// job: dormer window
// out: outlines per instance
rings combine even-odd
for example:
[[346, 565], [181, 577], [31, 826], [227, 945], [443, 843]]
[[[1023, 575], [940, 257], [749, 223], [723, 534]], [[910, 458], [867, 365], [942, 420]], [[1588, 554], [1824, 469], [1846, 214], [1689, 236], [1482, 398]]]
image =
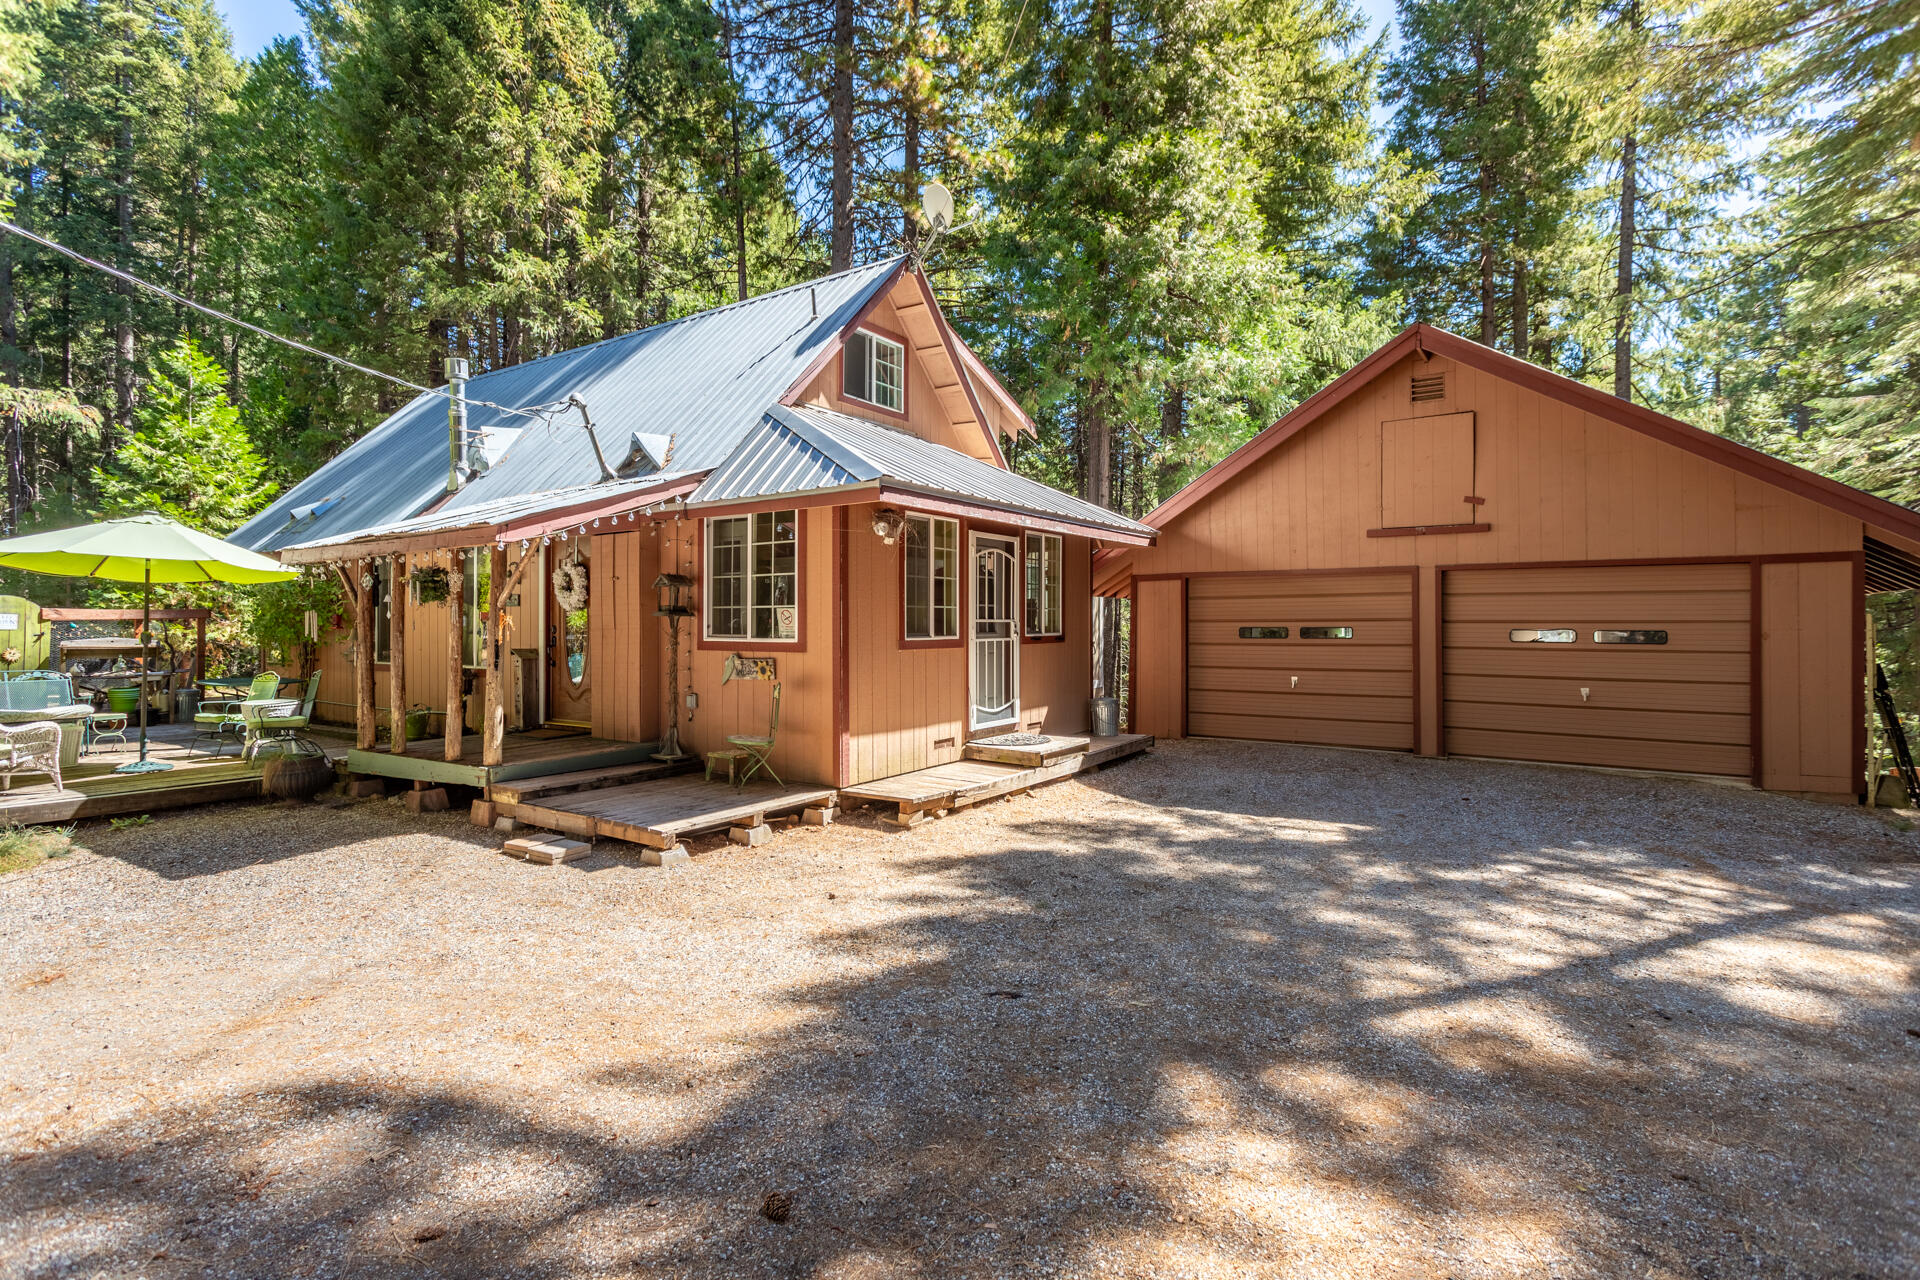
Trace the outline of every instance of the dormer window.
[[843, 395], [897, 413], [904, 412], [905, 361], [903, 345], [864, 330], [857, 330], [848, 338], [843, 355]]

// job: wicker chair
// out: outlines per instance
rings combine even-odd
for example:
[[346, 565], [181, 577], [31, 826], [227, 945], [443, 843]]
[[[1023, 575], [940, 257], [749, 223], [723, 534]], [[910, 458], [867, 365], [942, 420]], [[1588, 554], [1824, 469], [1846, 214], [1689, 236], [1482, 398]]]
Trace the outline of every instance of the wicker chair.
[[13, 775], [20, 772], [49, 774], [56, 790], [63, 787], [60, 767], [61, 731], [59, 724], [51, 721], [36, 721], [17, 725], [0, 725], [0, 778], [4, 778], [3, 789], [10, 790]]

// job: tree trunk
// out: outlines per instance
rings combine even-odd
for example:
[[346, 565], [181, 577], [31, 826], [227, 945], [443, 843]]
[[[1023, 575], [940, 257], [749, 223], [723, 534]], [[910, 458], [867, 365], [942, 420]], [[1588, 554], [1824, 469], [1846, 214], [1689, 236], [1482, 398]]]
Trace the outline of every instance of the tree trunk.
[[736, 299], [743, 302], [748, 296], [748, 272], [746, 238], [746, 197], [744, 188], [742, 143], [739, 116], [741, 96], [733, 65], [734, 27], [731, 18], [723, 18], [723, 31], [725, 62], [732, 94], [729, 109], [729, 120], [731, 135], [731, 174], [735, 248]]
[[1637, 209], [1636, 137], [1629, 132], [1623, 140], [1621, 184], [1619, 198], [1619, 243], [1616, 288], [1614, 339], [1614, 395], [1627, 401], [1632, 399], [1632, 297], [1634, 285], [1634, 259], [1635, 217]]
[[[903, 242], [910, 253], [917, 247], [920, 231], [917, 209], [920, 179], [921, 113], [917, 87], [910, 76], [903, 79], [902, 102], [903, 119], [902, 138], [902, 230]], [[919, 38], [919, 17], [917, 0], [907, 0], [907, 26], [910, 48]]]
[[833, 67], [831, 98], [831, 188], [830, 270], [838, 272], [853, 266], [854, 235], [853, 218], [853, 138], [854, 0], [834, 0]]
[[1516, 256], [1513, 266], [1512, 284], [1513, 338], [1513, 353], [1522, 360], [1530, 358], [1531, 325], [1528, 292], [1528, 266], [1524, 257]]
[[[1493, 234], [1495, 220], [1493, 210], [1494, 176], [1492, 161], [1484, 149], [1486, 145], [1482, 134], [1480, 161], [1478, 167], [1478, 197], [1477, 220], [1481, 235], [1479, 243], [1479, 340], [1483, 345], [1492, 346], [1497, 342], [1497, 322], [1494, 309], [1494, 284], [1495, 268]], [[1483, 126], [1488, 97], [1484, 42], [1477, 35], [1472, 42], [1476, 79], [1474, 98], [1479, 110], [1476, 123]]]
[[[133, 414], [134, 362], [133, 287], [128, 281], [115, 278], [114, 291], [121, 299], [120, 317], [115, 331], [115, 407], [113, 422], [119, 434], [131, 434]], [[115, 265], [124, 271], [133, 271], [132, 183], [133, 179], [133, 146], [131, 117], [123, 114], [116, 137], [115, 205], [118, 234]], [[102, 451], [109, 461], [113, 457], [117, 432], [107, 432]], [[120, 74], [123, 104], [131, 94], [128, 73]]]

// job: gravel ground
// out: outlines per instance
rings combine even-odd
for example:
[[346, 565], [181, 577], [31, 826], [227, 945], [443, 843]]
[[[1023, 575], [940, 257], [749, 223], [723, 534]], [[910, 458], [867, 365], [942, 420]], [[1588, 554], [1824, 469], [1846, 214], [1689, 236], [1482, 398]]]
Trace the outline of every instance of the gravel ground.
[[[1009, 1276], [1920, 1276], [1920, 1014], [1914, 1001], [1920, 840], [1902, 820], [1681, 780], [1191, 741], [1097, 775], [897, 834], [860, 819], [748, 850], [707, 843], [684, 870], [646, 869], [625, 845], [558, 869], [501, 858], [497, 838], [449, 818], [411, 819], [395, 802], [211, 809], [79, 836], [90, 851], [0, 880], [0, 1268], [4, 1276]], [[761, 1215], [768, 1191], [793, 1197], [784, 1224]]]

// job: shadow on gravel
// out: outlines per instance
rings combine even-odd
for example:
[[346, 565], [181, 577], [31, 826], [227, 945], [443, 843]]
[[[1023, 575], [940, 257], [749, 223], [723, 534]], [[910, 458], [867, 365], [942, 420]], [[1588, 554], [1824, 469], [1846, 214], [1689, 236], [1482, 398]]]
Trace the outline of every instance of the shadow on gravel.
[[[252, 1097], [246, 1109], [173, 1110], [11, 1163], [0, 1185], [51, 1248], [22, 1274], [389, 1275], [1012, 1275], [1094, 1271], [1115, 1255], [1134, 1273], [1520, 1275], [1750, 1276], [1912, 1274], [1917, 1120], [1912, 976], [1911, 873], [1862, 860], [1912, 849], [1864, 816], [1674, 782], [1271, 749], [1262, 785], [1236, 783], [1210, 744], [1188, 744], [1097, 778], [1112, 799], [1091, 823], [1052, 818], [1044, 801], [991, 853], [943, 849], [969, 817], [927, 828], [887, 926], [824, 937], [845, 978], [787, 992], [796, 1022], [714, 1076], [696, 1055], [662, 1049], [597, 1069], [565, 1106], [510, 1108], [459, 1096], [345, 1081]], [[662, 1106], [702, 1089], [728, 1099], [708, 1121], [663, 1144], [635, 1143], [591, 1120], [595, 1090]], [[495, 1195], [490, 1179], [533, 1170], [540, 1194]], [[758, 1211], [770, 1189], [793, 1195], [791, 1219], [777, 1226]], [[1844, 834], [1859, 855], [1809, 843], [1809, 828]], [[297, 854], [298, 834], [284, 833], [259, 856]]]
[[[153, 813], [146, 822], [115, 827], [109, 819], [79, 823], [73, 838], [91, 852], [120, 860], [169, 880], [186, 880], [338, 849], [338, 834], [330, 827], [306, 819], [339, 808], [375, 813], [393, 824], [393, 835], [412, 829], [476, 847], [495, 848], [491, 835], [464, 822], [464, 809], [424, 819], [411, 816], [393, 800], [344, 801], [336, 797], [310, 801], [240, 801]], [[243, 834], [235, 835], [233, 817], [248, 818]]]

